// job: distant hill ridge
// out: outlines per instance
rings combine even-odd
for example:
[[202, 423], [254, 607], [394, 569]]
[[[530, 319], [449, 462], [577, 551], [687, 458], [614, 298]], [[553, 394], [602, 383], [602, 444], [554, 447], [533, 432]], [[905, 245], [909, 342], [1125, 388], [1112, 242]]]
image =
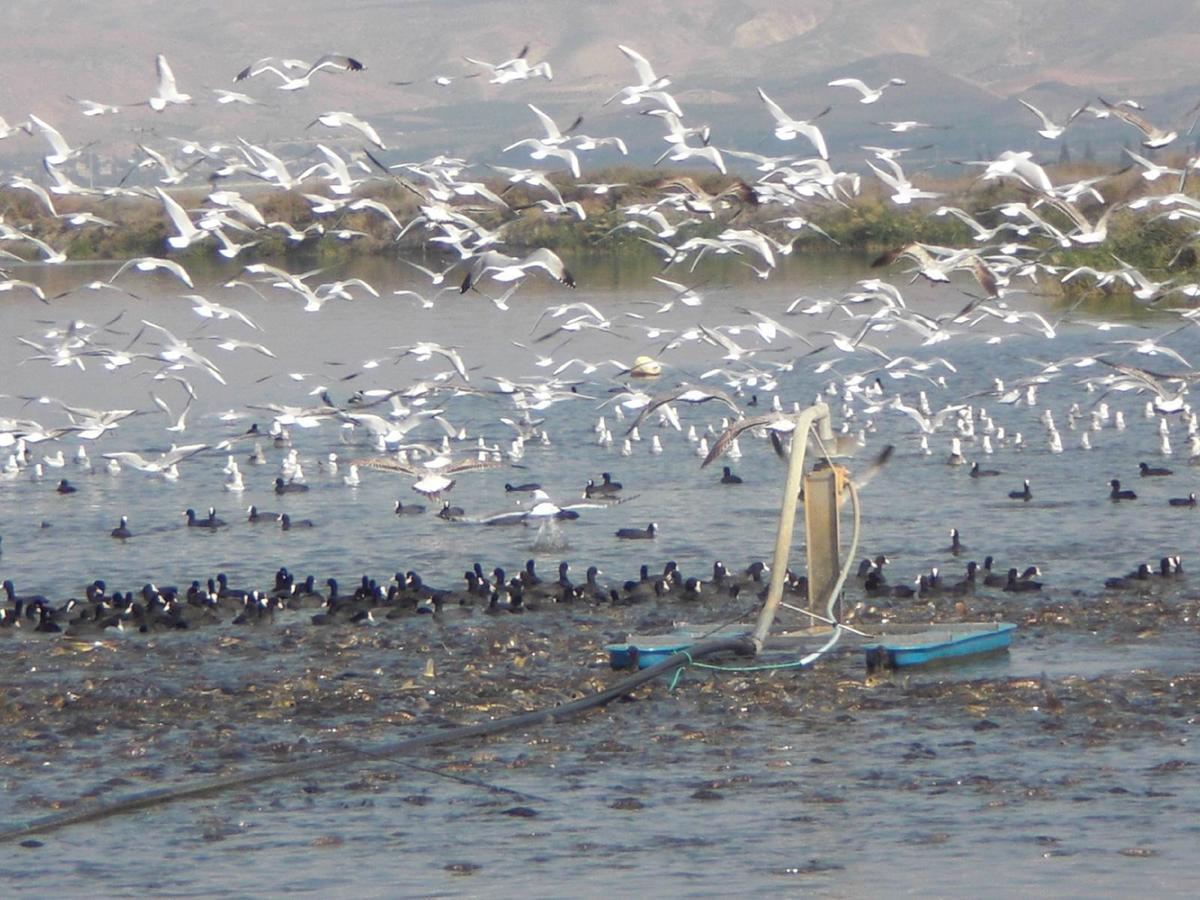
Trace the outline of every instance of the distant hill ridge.
[[[1142, 99], [1151, 118], [1172, 119], [1191, 106], [1200, 6], [1163, 0], [1090, 0], [1085, 6], [1030, 0], [865, 0], [786, 2], [759, 0], [614, 0], [600, 4], [566, 4], [558, 0], [418, 0], [398, 4], [372, 0], [291, 0], [284, 11], [274, 4], [169, 4], [124, 0], [81, 6], [68, 0], [47, 0], [6, 10], [9, 41], [0, 82], [0, 112], [11, 124], [33, 110], [68, 135], [126, 146], [171, 135], [268, 141], [296, 136], [317, 112], [351, 109], [386, 131], [405, 131], [397, 146], [416, 155], [444, 150], [494, 156], [509, 140], [537, 133], [527, 101], [565, 118], [582, 112], [588, 133], [622, 135], [645, 155], [662, 149], [658, 131], [630, 108], [601, 103], [635, 76], [616, 43], [634, 45], [668, 78], [688, 117], [713, 123], [714, 142], [722, 146], [770, 148], [770, 125], [753, 91], [759, 84], [796, 116], [811, 115], [832, 102], [835, 112], [822, 122], [833, 148], [880, 136], [876, 120], [910, 118], [957, 127], [937, 137], [949, 156], [1019, 140], [1036, 147], [1035, 119], [1014, 101], [1023, 95], [1053, 115], [1064, 115], [1099, 92]], [[230, 88], [239, 68], [267, 54], [314, 59], [328, 50], [350, 53], [368, 66], [361, 74], [317, 74], [308, 90], [281, 93], [271, 72], [237, 86], [270, 106], [216, 106], [211, 88]], [[154, 87], [154, 55], [167, 54], [182, 89], [196, 96], [199, 106], [156, 115], [143, 107], [85, 120], [68, 95], [121, 105], [143, 101]], [[495, 86], [464, 55], [500, 63], [528, 44], [530, 61], [549, 60], [555, 77]], [[849, 74], [873, 83], [898, 75], [909, 83], [866, 106], [848, 89], [827, 88], [826, 81]], [[1078, 140], [1125, 140], [1116, 123], [1087, 123]], [[39, 150], [20, 135], [0, 143], [0, 158]], [[435, 75], [454, 78], [445, 88], [433, 82]]]

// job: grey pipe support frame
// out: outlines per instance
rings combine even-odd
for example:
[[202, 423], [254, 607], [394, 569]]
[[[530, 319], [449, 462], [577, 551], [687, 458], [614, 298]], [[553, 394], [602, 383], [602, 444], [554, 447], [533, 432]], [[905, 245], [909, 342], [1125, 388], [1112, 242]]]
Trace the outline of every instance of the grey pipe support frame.
[[821, 440], [833, 441], [833, 433], [830, 409], [826, 404], [818, 402], [802, 411], [795, 417], [795, 426], [781, 506], [767, 598], [762, 609], [752, 638], [756, 652], [761, 652], [782, 598], [795, 522], [795, 515], [807, 446], [809, 429], [816, 423]]

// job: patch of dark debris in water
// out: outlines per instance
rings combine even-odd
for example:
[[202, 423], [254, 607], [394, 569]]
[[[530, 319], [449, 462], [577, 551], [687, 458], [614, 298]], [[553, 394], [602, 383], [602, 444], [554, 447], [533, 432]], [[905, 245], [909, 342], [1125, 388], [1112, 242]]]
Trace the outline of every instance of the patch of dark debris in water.
[[907, 843], [918, 846], [930, 846], [944, 844], [951, 840], [951, 835], [947, 832], [934, 832], [915, 835], [908, 839]]
[[1151, 774], [1168, 774], [1177, 772], [1195, 765], [1192, 761], [1181, 759], [1173, 759], [1154, 766], [1147, 770]]
[[645, 804], [636, 798], [630, 797], [616, 798], [610, 803], [609, 807], [616, 810], [633, 811], [637, 811], [645, 808]]
[[518, 806], [503, 810], [502, 814], [507, 816], [519, 818], [536, 818], [539, 814], [534, 808], [523, 806]]
[[[364, 836], [405, 828], [399, 846], [451, 848], [465, 821], [516, 833], [533, 829], [504, 819], [554, 816], [556, 828], [539, 834], [551, 869], [580, 838], [613, 850], [617, 869], [666, 850], [699, 859], [730, 846], [730, 835], [699, 833], [688, 824], [715, 812], [735, 823], [748, 812], [814, 838], [798, 865], [781, 867], [778, 856], [759, 868], [773, 877], [816, 877], [851, 865], [821, 837], [851, 821], [885, 819], [894, 838], [916, 824], [896, 810], [935, 801], [946, 816], [903, 841], [911, 860], [973, 845], [983, 829], [974, 820], [1007, 821], [1043, 804], [1090, 797], [1079, 813], [1116, 821], [1115, 810], [1134, 804], [1166, 810], [1194, 796], [1188, 751], [1200, 698], [1200, 673], [1112, 667], [1103, 675], [1017, 673], [1001, 659], [985, 670], [942, 670], [866, 681], [860, 651], [831, 656], [811, 671], [763, 678], [690, 670], [672, 693], [663, 680], [637, 690], [638, 703], [611, 705], [568, 723], [415, 756], [411, 762], [437, 770], [424, 773], [366, 751], [354, 766], [322, 767], [322, 757], [358, 746], [368, 751], [404, 737], [520, 712], [607, 687], [621, 675], [585, 662], [601, 658], [602, 636], [646, 613], [616, 609], [552, 621], [529, 616], [431, 632], [419, 622], [401, 636], [376, 630], [319, 630], [285, 625], [250, 638], [204, 634], [112, 642], [85, 652], [60, 643], [48, 668], [46, 641], [10, 641], [0, 657], [0, 679], [21, 687], [0, 697], [0, 771], [8, 822], [76, 806], [83, 795], [108, 803], [143, 790], [241, 772], [264, 763], [312, 760], [313, 767], [295, 779], [219, 797], [251, 811], [197, 825], [194, 805], [156, 811], [168, 844], [179, 851], [190, 841], [227, 854], [244, 831], [240, 818], [291, 834], [297, 847], [351, 848], [363, 846]], [[429, 852], [435, 877], [485, 875], [504, 879], [530, 855], [497, 856], [490, 848], [467, 861]], [[1030, 640], [1061, 645], [1064, 658], [1086, 653], [1092, 639], [1055, 623]], [[487, 788], [442, 777], [454, 773], [510, 785], [522, 792], [482, 806]], [[1148, 846], [1127, 847], [1128, 855], [1173, 858], [1176, 847], [1139, 831]], [[588, 832], [572, 832], [558, 812], [568, 806], [588, 811]], [[1027, 842], [1014, 853], [1062, 856], [1083, 851]], [[1114, 854], [1130, 835], [1111, 825], [1108, 844]], [[74, 670], [69, 692], [56, 672], [68, 665]], [[553, 807], [511, 806], [562, 796]], [[1069, 767], [1075, 783], [1060, 781]]]

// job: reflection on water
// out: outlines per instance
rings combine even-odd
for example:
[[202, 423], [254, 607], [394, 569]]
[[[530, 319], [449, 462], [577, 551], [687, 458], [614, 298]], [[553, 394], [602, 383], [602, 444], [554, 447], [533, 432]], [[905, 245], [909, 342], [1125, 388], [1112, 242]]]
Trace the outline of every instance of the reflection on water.
[[[783, 315], [794, 299], [839, 297], [872, 272], [856, 257], [791, 258], [768, 284], [732, 259], [715, 259], [684, 278], [705, 302], [656, 312], [672, 295], [654, 283], [655, 260], [575, 259], [577, 290], [529, 283], [502, 312], [484, 297], [448, 291], [428, 310], [393, 290], [431, 291], [420, 274], [397, 262], [370, 258], [322, 273], [321, 279], [364, 277], [383, 297], [329, 301], [318, 315], [278, 291], [221, 290], [240, 267], [194, 268], [199, 292], [241, 310], [263, 329], [196, 318], [177, 283], [141, 275], [121, 279], [140, 299], [82, 288], [45, 305], [9, 296], [0, 308], [5, 357], [0, 415], [67, 424], [62, 405], [142, 411], [86, 447], [96, 472], [72, 464], [78, 438], [33, 447], [36, 461], [62, 447], [68, 463], [34, 484], [25, 472], [0, 482], [3, 573], [24, 592], [65, 599], [96, 577], [119, 589], [203, 580], [222, 570], [235, 585], [269, 585], [277, 567], [345, 582], [412, 569], [448, 587], [474, 562], [516, 570], [532, 555], [544, 577], [566, 558], [577, 580], [592, 563], [614, 584], [673, 558], [685, 573], [707, 576], [716, 557], [736, 566], [770, 555], [783, 470], [763, 439], [743, 438], [739, 486], [720, 485], [720, 469], [702, 469], [689, 428], [712, 443], [725, 408], [678, 405], [681, 432], [650, 418], [625, 457], [614, 364], [649, 353], [669, 365], [650, 393], [733, 363], [697, 340], [665, 353], [665, 343], [699, 324], [749, 326], [748, 308], [778, 319], [821, 347], [832, 330], [854, 332], [844, 317]], [[932, 862], [944, 895], [1051, 886], [1070, 894], [1082, 884], [1170, 890], [1195, 841], [1195, 784], [1158, 767], [1190, 753], [1180, 715], [1161, 712], [1157, 680], [1124, 681], [1121, 729], [1155, 726], [1157, 737], [1119, 741], [1105, 722], [1106, 680], [1136, 668], [1186, 672], [1193, 656], [1179, 634], [1128, 635], [1034, 628], [1022, 634], [1013, 655], [963, 670], [865, 687], [856, 655], [831, 661], [823, 673], [755, 679], [689, 674], [675, 696], [663, 688], [572, 725], [450, 751], [421, 765], [450, 761], [473, 778], [528, 795], [512, 796], [385, 762], [69, 831], [16, 855], [11, 877], [32, 894], [78, 894], [97, 878], [116, 891], [206, 893], [254, 884], [253, 866], [282, 890], [388, 895], [543, 893], [561, 879], [606, 886], [617, 872], [658, 891], [862, 894], [878, 887], [881, 862], [895, 890], [928, 889]], [[122, 640], [88, 653], [23, 635], [8, 643], [6, 726], [14, 728], [7, 821], [36, 815], [64, 799], [120, 792], [337, 746], [344, 733], [385, 740], [399, 729], [501, 714], [544, 702], [547, 683], [566, 692], [604, 675], [600, 645], [630, 629], [689, 616], [673, 604], [656, 609], [548, 611], [514, 622], [385, 625], [369, 633], [314, 629], [299, 614], [256, 633], [213, 631]], [[1195, 510], [1165, 503], [1196, 488], [1181, 422], [1168, 421], [1173, 477], [1138, 480], [1138, 461], [1161, 462], [1158, 420], [1143, 417], [1144, 396], [1113, 394], [1103, 399], [1129, 424], [1089, 432], [1093, 450], [1077, 449], [1098, 398], [1079, 383], [1097, 371], [1081, 367], [1040, 386], [1036, 408], [988, 395], [996, 377], [1012, 384], [1045, 362], [1093, 353], [1109, 339], [1080, 309], [1053, 338], [1013, 336], [1002, 322], [928, 349], [903, 329], [871, 337], [890, 354], [944, 355], [952, 366], [899, 379], [865, 352], [816, 373], [837, 351], [735, 334], [786, 404], [826, 398], [851, 433], [864, 432], [866, 456], [894, 442], [896, 458], [864, 492], [864, 555], [887, 554], [893, 583], [937, 566], [956, 581], [966, 560], [995, 555], [997, 570], [1038, 564], [1049, 595], [1026, 604], [1065, 602], [1083, 611], [1107, 578], [1164, 555], [1193, 553]], [[357, 489], [343, 484], [347, 460], [375, 453], [369, 440], [333, 421], [290, 430], [311, 490], [277, 497], [271, 488], [286, 450], [265, 442], [266, 465], [251, 464], [252, 441], [233, 446], [247, 489], [224, 491], [226, 453], [211, 450], [181, 464], [177, 483], [102, 469], [105, 451], [162, 452], [173, 442], [217, 443], [271, 419], [266, 404], [316, 405], [322, 388], [341, 405], [357, 390], [403, 389], [450, 367], [439, 355], [427, 363], [398, 350], [426, 340], [457, 348], [476, 392], [432, 395], [425, 404], [467, 435], [463, 447], [510, 448], [516, 411], [500, 380], [529, 381], [578, 356], [569, 397], [535, 413], [549, 441], [529, 440], [518, 466], [461, 474], [449, 497], [472, 518], [513, 509], [505, 482], [538, 481], [560, 505], [579, 499], [585, 482], [612, 471], [627, 501], [559, 524], [556, 533], [442, 521], [433, 515], [394, 516], [395, 500], [418, 501], [407, 478], [366, 470]], [[51, 368], [21, 344], [73, 319], [110, 324], [96, 339], [153, 353], [142, 319], [164, 326], [219, 363], [226, 385], [196, 370], [186, 433], [168, 433], [151, 391], [178, 413], [188, 398], [179, 383], [101, 366]], [[949, 434], [922, 435], [906, 414], [825, 388], [858, 372], [911, 403], [925, 390], [934, 409], [960, 401], [982, 406], [1024, 449], [999, 441], [985, 464], [1003, 475], [979, 480], [947, 462]], [[619, 327], [535, 341], [571, 317], [541, 314], [564, 303], [591, 303]], [[22, 271], [56, 295], [114, 270], [98, 264]], [[905, 300], [928, 314], [956, 311], [967, 301], [956, 289], [910, 285]], [[1048, 712], [1038, 675], [1100, 679], [1059, 700], [1074, 716]], [[95, 702], [69, 735], [37, 722], [35, 701], [50, 710]], [[316, 523], [291, 533], [243, 522], [249, 504]], [[230, 526], [213, 532], [185, 527], [182, 511], [215, 507]], [[215, 334], [266, 344], [278, 358], [216, 348]], [[1050, 453], [1039, 418], [1050, 409], [1063, 436], [1064, 453]], [[658, 523], [655, 541], [624, 545], [613, 532]], [[158, 832], [158, 851], [114, 860], [111, 847], [145, 847], [147, 826]], [[1110, 503], [1110, 478], [1137, 484], [1138, 502]], [[1154, 594], [1167, 606], [1189, 603], [1186, 580]], [[444, 432], [431, 421], [407, 437], [436, 445]], [[985, 595], [965, 599], [969, 612], [989, 616], [996, 604]], [[1026, 505], [1006, 497], [1027, 478], [1036, 498]], [[108, 536], [123, 514], [135, 536], [124, 542]], [[1117, 333], [1132, 337], [1153, 320], [1121, 320]], [[961, 530], [966, 555], [948, 553], [950, 527]], [[597, 444], [598, 418], [614, 432], [611, 447]], [[1119, 855], [1144, 843], [1163, 859]], [[61, 476], [80, 488], [68, 497], [53, 490]], [[332, 452], [340, 459], [336, 474], [317, 467]], [[237, 720], [207, 719], [232, 702]], [[965, 442], [968, 459], [983, 458], [980, 440]], [[712, 621], [744, 610], [704, 608]], [[424, 680], [427, 659], [446, 680]], [[1174, 346], [1194, 356], [1189, 332]], [[128, 710], [106, 723], [102, 709]], [[1053, 313], [1038, 297], [1024, 305]]]

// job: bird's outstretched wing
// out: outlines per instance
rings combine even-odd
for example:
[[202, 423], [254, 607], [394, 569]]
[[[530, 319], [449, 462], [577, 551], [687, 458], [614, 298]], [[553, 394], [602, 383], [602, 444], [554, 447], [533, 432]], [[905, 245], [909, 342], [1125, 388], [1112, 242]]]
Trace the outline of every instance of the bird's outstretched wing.
[[651, 413], [663, 405], [674, 401], [681, 400], [692, 403], [700, 403], [712, 400], [718, 400], [730, 407], [735, 413], [740, 415], [741, 411], [735, 401], [724, 391], [708, 388], [700, 388], [690, 385], [681, 385], [678, 389], [653, 397], [647, 405], [643, 407], [634, 421], [626, 432], [627, 435], [642, 424]]
[[794, 431], [796, 423], [794, 417], [783, 413], [774, 412], [758, 416], [745, 418], [732, 423], [717, 439], [701, 464], [702, 469], [725, 453], [734, 440], [744, 432], [752, 428], [763, 426], [771, 429], [772, 433]]
[[413, 466], [390, 457], [370, 457], [351, 460], [349, 464], [358, 466], [362, 468], [368, 468], [411, 476], [416, 476], [423, 474]]

